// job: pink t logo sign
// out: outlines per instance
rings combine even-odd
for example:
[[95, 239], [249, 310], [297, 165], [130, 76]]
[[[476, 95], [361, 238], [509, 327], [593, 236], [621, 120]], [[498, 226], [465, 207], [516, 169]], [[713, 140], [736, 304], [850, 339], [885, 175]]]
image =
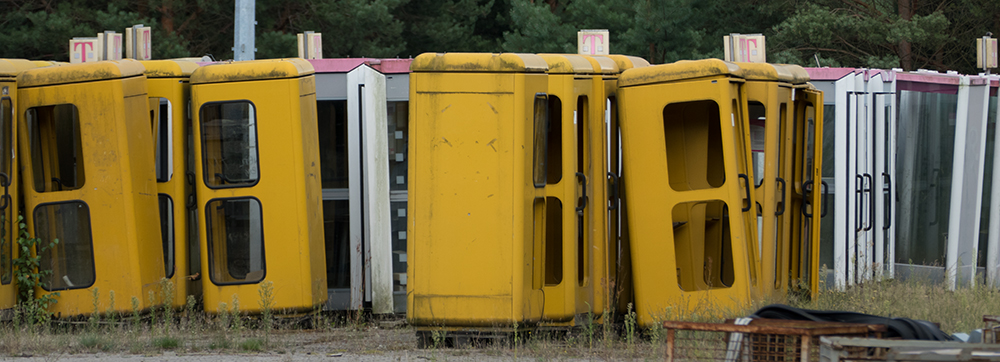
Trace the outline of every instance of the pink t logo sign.
[[82, 44], [83, 48], [81, 52], [81, 62], [87, 62], [87, 46], [90, 46], [91, 50], [93, 50], [93, 43], [89, 43], [79, 42], [74, 44], [74, 49], [72, 50], [76, 51]]
[[603, 44], [604, 40], [603, 38], [603, 34], [584, 34], [583, 39], [585, 45], [589, 39], [590, 43], [590, 50], [589, 54], [596, 55], [596, 41], [599, 40]]

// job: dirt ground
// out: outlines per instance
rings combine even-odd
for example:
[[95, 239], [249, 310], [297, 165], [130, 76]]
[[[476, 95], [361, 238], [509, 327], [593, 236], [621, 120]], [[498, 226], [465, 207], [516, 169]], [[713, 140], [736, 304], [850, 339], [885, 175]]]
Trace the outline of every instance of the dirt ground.
[[[322, 330], [276, 330], [268, 339], [267, 345], [259, 352], [243, 352], [237, 347], [242, 340], [263, 338], [256, 332], [222, 337], [216, 332], [192, 333], [176, 336], [181, 342], [177, 348], [166, 350], [149, 346], [154, 344], [147, 341], [129, 342], [123, 341], [115, 343], [105, 351], [83, 347], [80, 335], [51, 336], [52, 340], [44, 343], [59, 345], [44, 351], [31, 347], [24, 352], [0, 357], [0, 361], [199, 361], [226, 362], [289, 361], [513, 361], [521, 360], [547, 361], [662, 360], [662, 350], [647, 340], [630, 345], [624, 342], [596, 337], [586, 339], [581, 336], [562, 335], [557, 338], [528, 338], [515, 348], [507, 344], [496, 343], [458, 348], [418, 348], [415, 330], [409, 327], [382, 328], [374, 326], [365, 328], [337, 328]], [[110, 340], [135, 338], [117, 334], [98, 337]], [[217, 348], [219, 338], [230, 340], [229, 347]]]

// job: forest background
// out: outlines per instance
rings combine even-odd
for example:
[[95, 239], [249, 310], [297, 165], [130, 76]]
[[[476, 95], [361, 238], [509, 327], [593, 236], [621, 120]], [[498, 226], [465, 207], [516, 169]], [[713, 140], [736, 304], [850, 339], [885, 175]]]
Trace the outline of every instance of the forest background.
[[[655, 64], [685, 59], [722, 58], [722, 36], [731, 33], [763, 33], [767, 38], [767, 61], [774, 63], [792, 63], [807, 66], [830, 66], [949, 70], [977, 74], [975, 39], [991, 31], [1000, 33], [1000, 1], [996, 0], [273, 0], [256, 2], [256, 42], [258, 59], [296, 56], [296, 32], [314, 31], [323, 33], [324, 57], [412, 57], [424, 52], [481, 52], [576, 53], [576, 32], [581, 29], [609, 29], [611, 53], [640, 56]], [[232, 59], [234, 5], [233, 1], [185, 0], [0, 0], [0, 57], [67, 61], [69, 38], [94, 36], [105, 29], [120, 32], [135, 23], [153, 27], [153, 56], [157, 59], [210, 55], [217, 59]]]

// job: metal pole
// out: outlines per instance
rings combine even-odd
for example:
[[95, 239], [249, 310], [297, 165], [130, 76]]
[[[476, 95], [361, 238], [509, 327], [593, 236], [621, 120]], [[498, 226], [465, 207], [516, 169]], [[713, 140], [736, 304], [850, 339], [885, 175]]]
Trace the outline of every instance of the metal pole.
[[234, 54], [233, 59], [237, 61], [254, 60], [256, 51], [255, 44], [255, 0], [236, 0], [235, 5], [234, 44], [233, 50]]

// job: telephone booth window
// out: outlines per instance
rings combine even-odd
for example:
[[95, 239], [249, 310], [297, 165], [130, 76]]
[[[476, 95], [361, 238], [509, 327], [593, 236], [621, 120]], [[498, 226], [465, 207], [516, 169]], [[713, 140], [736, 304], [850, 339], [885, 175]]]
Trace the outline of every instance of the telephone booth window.
[[171, 102], [165, 98], [155, 98], [150, 98], [150, 110], [155, 142], [155, 169], [157, 178], [157, 182], [169, 182], [173, 173], [172, 146], [173, 139], [171, 129], [172, 121], [173, 123]]
[[175, 247], [173, 211], [174, 209], [173, 202], [169, 195], [163, 194], [158, 194], [159, 204], [160, 226], [164, 257], [165, 269], [165, 277], [169, 279], [173, 277], [175, 266], [174, 256], [175, 252]]
[[26, 113], [29, 142], [31, 153], [30, 157], [33, 174], [33, 185], [36, 192], [43, 192], [62, 191], [79, 189], [84, 183], [84, 168], [79, 115], [77, 107], [71, 104], [54, 105], [30, 108]]
[[548, 99], [544, 93], [540, 93], [535, 95], [533, 113], [533, 181], [535, 187], [544, 187], [547, 179], [546, 174], [547, 170], [546, 163], [547, 155], [546, 155], [549, 130], [550, 125], [548, 103]]
[[201, 124], [204, 172], [206, 185], [211, 188], [246, 187], [255, 185], [259, 179], [259, 168], [257, 144], [255, 106], [248, 101], [234, 101], [230, 102], [211, 103], [203, 105], [201, 109]]
[[88, 288], [95, 282], [94, 256], [89, 209], [85, 203], [78, 201], [38, 205], [35, 209], [33, 218], [36, 237], [44, 244], [56, 242], [51, 248], [41, 254], [40, 267], [53, 271], [50, 275], [43, 277], [43, 288], [48, 291]]
[[[11, 201], [8, 193], [4, 192], [0, 199], [0, 205], [4, 205], [0, 210], [0, 228], [2, 232], [0, 236], [0, 284], [10, 284], [12, 280], [12, 259], [13, 241], [17, 235], [14, 229], [7, 230], [8, 225], [15, 225], [10, 222], [11, 213], [7, 213]], [[0, 186], [7, 185], [12, 181], [10, 177], [11, 173], [12, 147], [12, 130], [13, 112], [11, 98], [3, 98], [0, 102], [0, 172], [4, 176], [0, 176]], [[8, 187], [3, 187], [5, 191]]]
[[719, 105], [712, 99], [668, 104], [663, 111], [669, 185], [676, 191], [684, 191], [715, 188], [721, 187], [725, 181], [725, 174]]
[[264, 279], [265, 267], [261, 205], [259, 199], [247, 198], [218, 199], [210, 201], [205, 208], [206, 215], [209, 268], [212, 282], [217, 285], [257, 283]]

